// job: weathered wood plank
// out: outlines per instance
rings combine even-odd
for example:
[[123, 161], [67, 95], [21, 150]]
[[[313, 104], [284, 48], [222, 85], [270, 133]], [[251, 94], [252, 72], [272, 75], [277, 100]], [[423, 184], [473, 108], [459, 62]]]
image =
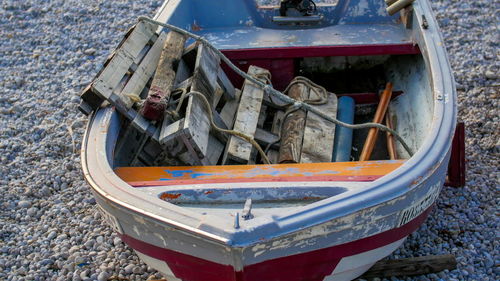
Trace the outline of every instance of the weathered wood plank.
[[183, 127], [184, 123], [184, 118], [180, 120], [178, 120], [170, 124], [165, 120], [163, 121], [160, 133], [159, 140], [160, 144], [164, 145], [176, 138], [179, 137], [182, 132]]
[[[299, 163], [300, 161], [306, 117], [306, 112], [299, 109], [288, 114], [283, 122], [281, 130], [281, 141], [279, 153], [280, 153], [279, 159], [279, 163]], [[295, 84], [290, 87], [288, 94], [291, 98], [301, 101], [307, 100], [309, 97], [309, 88], [302, 84]]]
[[212, 135], [209, 136], [208, 151], [206, 157], [211, 166], [212, 165], [216, 165], [222, 154], [224, 150], [225, 145]]
[[[233, 129], [237, 131], [253, 137], [255, 133], [257, 126], [260, 111], [264, 94], [263, 90], [252, 82], [245, 80], [235, 120]], [[231, 136], [226, 147], [226, 150], [223, 157], [223, 163], [230, 163], [235, 162], [245, 164], [249, 162], [250, 160], [252, 149], [252, 145], [239, 137]], [[247, 74], [254, 76], [270, 75], [268, 70], [254, 66], [250, 66]]]
[[267, 118], [267, 106], [263, 104], [260, 111], [257, 125], [259, 128], [263, 128], [265, 121]]
[[173, 89], [176, 72], [177, 67], [183, 53], [186, 37], [185, 35], [170, 30], [165, 40], [161, 54], [146, 101], [140, 112], [147, 119], [157, 121], [161, 120], [172, 89]]
[[[307, 112], [304, 134], [302, 145], [302, 150], [300, 159], [300, 163], [308, 163], [331, 162], [333, 152], [335, 129], [335, 124], [323, 118], [312, 112]], [[336, 118], [337, 112], [337, 98], [333, 93], [328, 93], [327, 103], [322, 105], [318, 105], [315, 107], [330, 117]], [[310, 92], [310, 99], [315, 100], [316, 98], [311, 96], [314, 94]]]
[[235, 88], [225, 73], [222, 68], [219, 67], [218, 72], [217, 78], [218, 84], [222, 86], [224, 93], [224, 95], [227, 101], [232, 100], [235, 98], [236, 90]]
[[122, 52], [117, 51], [111, 60], [106, 67], [101, 73], [94, 81], [92, 85], [92, 90], [102, 98], [105, 99], [109, 99], [113, 93], [113, 91], [123, 77], [127, 72], [130, 66], [133, 62], [133, 58], [129, 57]]
[[378, 262], [360, 277], [364, 279], [374, 278], [378, 277], [379, 278], [401, 276], [413, 276], [440, 272], [446, 269], [451, 270], [456, 269], [457, 263], [455, 257], [450, 254], [445, 255], [441, 255], [418, 257], [404, 259], [390, 260], [383, 260]]
[[271, 133], [272, 133], [276, 135], [280, 135], [280, 131], [283, 121], [285, 112], [283, 111], [276, 111], [273, 117], [273, 121], [271, 129]]
[[220, 57], [211, 50], [203, 45], [199, 45], [198, 48], [196, 61], [195, 66], [195, 71], [201, 71], [205, 76], [209, 82], [212, 87], [212, 90], [215, 90], [215, 86], [217, 82], [217, 75], [219, 74], [220, 62]]
[[277, 150], [271, 149], [267, 152], [267, 156], [271, 163], [274, 164], [278, 163], [279, 155], [279, 151]]
[[267, 146], [268, 144], [275, 143], [279, 140], [278, 136], [270, 132], [260, 128], [257, 128], [255, 133], [254, 138], [258, 143], [264, 146]]
[[234, 119], [240, 100], [241, 95], [241, 91], [237, 89], [236, 91], [235, 89], [235, 95], [234, 99], [230, 100], [227, 101], [223, 107], [220, 113], [220, 116], [225, 123], [228, 128], [232, 128], [234, 123]]
[[125, 40], [120, 45], [102, 71], [95, 80], [92, 86], [93, 90], [104, 99], [107, 99], [111, 97], [113, 91], [118, 84], [129, 69], [133, 63], [138, 63], [139, 55], [154, 33], [154, 25], [140, 21], [133, 29]]
[[177, 68], [176, 75], [174, 83], [175, 86], [177, 87], [178, 84], [184, 81], [192, 76], [191, 73], [191, 71], [188, 66], [184, 59], [181, 59]]
[[207, 111], [203, 102], [199, 97], [195, 96], [190, 96], [188, 100], [188, 104], [186, 109], [186, 113], [184, 125], [184, 129], [186, 133], [190, 135], [193, 142], [193, 146], [194, 150], [199, 158], [204, 158], [207, 154], [209, 133], [210, 131], [210, 125], [208, 117], [209, 112]]
[[[186, 110], [184, 126], [184, 133], [188, 135], [193, 149], [201, 161], [207, 164], [215, 164], [208, 161], [219, 158], [216, 154], [222, 144], [216, 139], [209, 136], [211, 128], [209, 120], [209, 113], [213, 116], [213, 112], [209, 112], [200, 97], [192, 95], [189, 96]], [[215, 92], [217, 85], [217, 75], [220, 62], [220, 58], [207, 48], [200, 45], [198, 47], [196, 61], [192, 81], [191, 90], [199, 92], [203, 94], [208, 100], [213, 105]], [[224, 126], [225, 124], [217, 116], [213, 119], [217, 125]], [[208, 158], [208, 150], [213, 154]]]
[[167, 33], [162, 33], [155, 42], [152, 46], [149, 51], [139, 65], [123, 89], [120, 94], [121, 99], [125, 104], [128, 109], [133, 105], [133, 101], [127, 96], [131, 95], [139, 96], [145, 86], [152, 76], [156, 68], [157, 63], [160, 57], [162, 49]]

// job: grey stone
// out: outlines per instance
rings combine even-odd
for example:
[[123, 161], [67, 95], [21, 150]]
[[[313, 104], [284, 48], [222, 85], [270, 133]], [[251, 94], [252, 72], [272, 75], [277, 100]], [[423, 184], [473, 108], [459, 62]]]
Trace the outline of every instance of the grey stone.
[[27, 208], [31, 207], [31, 202], [24, 200], [22, 200], [18, 202], [18, 206], [21, 208]]
[[491, 70], [487, 70], [485, 73], [485, 77], [488, 79], [497, 79], [498, 77], [498, 76], [495, 72]]
[[85, 50], [82, 52], [86, 55], [93, 55], [95, 54], [97, 50], [94, 48], [90, 48]]

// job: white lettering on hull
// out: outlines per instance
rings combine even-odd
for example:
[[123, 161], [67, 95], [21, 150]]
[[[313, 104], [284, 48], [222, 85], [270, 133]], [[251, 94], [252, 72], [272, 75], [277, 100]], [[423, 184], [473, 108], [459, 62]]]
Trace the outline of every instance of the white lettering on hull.
[[442, 185], [442, 181], [438, 181], [437, 183], [430, 187], [429, 191], [423, 198], [419, 200], [414, 204], [400, 212], [400, 218], [397, 227], [399, 227], [406, 224], [415, 218], [428, 208], [434, 203], [437, 198], [439, 194], [439, 190]]

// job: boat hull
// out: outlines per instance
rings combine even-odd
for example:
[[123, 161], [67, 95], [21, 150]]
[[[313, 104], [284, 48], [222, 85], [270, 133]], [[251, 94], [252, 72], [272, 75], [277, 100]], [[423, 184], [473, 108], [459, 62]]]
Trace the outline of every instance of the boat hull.
[[[200, 281], [287, 280], [350, 280], [360, 275], [377, 261], [388, 255], [402, 244], [407, 236], [413, 232], [424, 222], [437, 198], [444, 181], [449, 153], [423, 177], [418, 177], [415, 184], [400, 196], [371, 207], [337, 217], [319, 224], [301, 228], [295, 232], [283, 234], [270, 239], [262, 238], [256, 243], [235, 243], [236, 239], [221, 241], [162, 221], [126, 202], [118, 202], [104, 190], [113, 190], [113, 181], [107, 182], [111, 186], [96, 185], [95, 180], [110, 178], [105, 172], [101, 177], [95, 169], [108, 163], [99, 163], [99, 156], [107, 150], [106, 146], [111, 147], [117, 134], [113, 129], [113, 123], [118, 121], [116, 112], [111, 107], [97, 111], [91, 123], [99, 125], [88, 129], [86, 158], [94, 164], [84, 162], [84, 166], [94, 171], [85, 170], [89, 181], [104, 219], [111, 225], [125, 243], [135, 250], [142, 260], [161, 272], [170, 280]], [[92, 153], [95, 157], [87, 157]]]
[[[244, 247], [216, 244], [201, 237], [193, 237], [174, 228], [166, 228], [147, 217], [132, 213], [130, 209], [115, 205], [98, 193], [94, 193], [106, 220], [118, 232], [121, 239], [137, 253], [142, 260], [162, 273], [169, 280], [200, 281], [254, 281], [351, 280], [359, 276], [371, 267], [374, 263], [390, 254], [404, 242], [407, 236], [416, 230], [425, 220], [431, 211], [444, 180], [446, 165], [439, 167], [424, 181], [405, 196], [368, 209], [309, 228], [304, 229], [294, 234]], [[222, 257], [201, 257], [195, 253], [205, 252], [208, 247], [212, 253], [229, 253], [232, 259], [237, 262], [232, 264]], [[394, 209], [389, 215], [385, 209]], [[257, 258], [263, 255], [267, 256], [265, 260]], [[424, 196], [414, 196], [423, 192]], [[340, 225], [350, 225], [350, 227], [340, 227]], [[410, 206], [404, 209], [400, 205]]]

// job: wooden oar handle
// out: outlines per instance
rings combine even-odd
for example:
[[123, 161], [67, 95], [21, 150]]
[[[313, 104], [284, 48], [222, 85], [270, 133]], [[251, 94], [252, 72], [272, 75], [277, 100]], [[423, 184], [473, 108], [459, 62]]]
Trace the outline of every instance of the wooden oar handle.
[[[391, 99], [393, 86], [392, 83], [388, 82], [385, 89], [382, 94], [373, 120], [374, 123], [381, 123], [384, 117]], [[359, 159], [359, 161], [365, 161], [369, 160], [373, 150], [377, 137], [378, 132], [378, 128], [370, 128], [369, 132]]]

